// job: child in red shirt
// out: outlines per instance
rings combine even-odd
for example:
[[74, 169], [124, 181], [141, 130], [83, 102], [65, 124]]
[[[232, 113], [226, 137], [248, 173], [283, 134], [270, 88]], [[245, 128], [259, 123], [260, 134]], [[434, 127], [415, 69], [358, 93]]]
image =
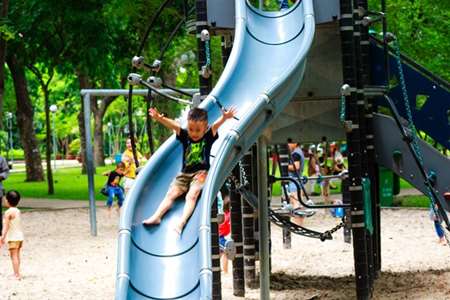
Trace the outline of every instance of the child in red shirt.
[[229, 234], [230, 236], [231, 231], [230, 214], [230, 202], [229, 197], [224, 197], [223, 202], [224, 200], [224, 207], [223, 205], [224, 215], [224, 219], [223, 223], [219, 224], [219, 239], [220, 253], [220, 257], [222, 269], [225, 273], [228, 273], [228, 256], [225, 250], [226, 246], [226, 244], [230, 239]]

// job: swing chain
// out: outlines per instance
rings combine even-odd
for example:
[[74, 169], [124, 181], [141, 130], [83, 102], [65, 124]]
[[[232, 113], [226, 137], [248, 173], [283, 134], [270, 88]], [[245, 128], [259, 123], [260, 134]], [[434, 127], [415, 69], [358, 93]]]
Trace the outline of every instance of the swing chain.
[[344, 216], [343, 218], [342, 216], [341, 222], [331, 229], [326, 231], [322, 233], [320, 238], [322, 242], [323, 241], [326, 239], [331, 239], [333, 234], [342, 228], [345, 227], [346, 221], [346, 216]]
[[[413, 149], [419, 159], [419, 163], [423, 166], [423, 155], [418, 143], [417, 130], [413, 122], [413, 118], [406, 86], [406, 81], [404, 75], [401, 59], [401, 54], [398, 40], [395, 36], [393, 40], [394, 45], [395, 55], [402, 93], [403, 98], [408, 121], [408, 126], [411, 132], [412, 141]], [[439, 211], [436, 207], [436, 200], [432, 193], [430, 185], [427, 184], [427, 193], [431, 203], [431, 208], [433, 212], [436, 216], [441, 215]], [[444, 235], [448, 246], [450, 247], [450, 239], [444, 230]], [[429, 179], [426, 180], [429, 181]]]

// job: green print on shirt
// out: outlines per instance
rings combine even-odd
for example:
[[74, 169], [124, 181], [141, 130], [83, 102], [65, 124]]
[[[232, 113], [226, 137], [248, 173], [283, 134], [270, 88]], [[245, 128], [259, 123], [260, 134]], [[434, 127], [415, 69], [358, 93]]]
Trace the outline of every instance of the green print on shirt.
[[186, 161], [186, 165], [192, 165], [198, 163], [202, 163], [203, 161], [203, 150], [205, 145], [205, 141], [204, 140], [199, 143], [192, 143], [189, 147], [186, 152], [185, 161]]

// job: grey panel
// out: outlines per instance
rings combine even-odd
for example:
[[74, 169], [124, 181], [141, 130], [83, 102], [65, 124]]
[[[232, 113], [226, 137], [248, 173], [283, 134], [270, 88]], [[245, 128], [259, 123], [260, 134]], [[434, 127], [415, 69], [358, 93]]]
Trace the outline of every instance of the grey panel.
[[314, 4], [314, 8], [316, 24], [327, 23], [325, 22], [330, 22], [336, 19], [340, 16], [340, 9], [339, 0], [315, 0], [313, 2]]
[[323, 100], [336, 99], [340, 97], [340, 89], [343, 81], [342, 72], [342, 67], [341, 44], [340, 37], [339, 22], [334, 22], [321, 25], [316, 28], [317, 34], [313, 42], [311, 50], [308, 52], [306, 69], [304, 79], [299, 90], [292, 101], [315, 100]]
[[302, 143], [307, 142], [319, 142], [322, 136], [327, 136], [328, 140], [333, 141], [340, 141], [345, 139], [345, 133], [342, 126], [339, 121], [339, 99], [333, 99], [331, 100], [320, 100], [312, 101], [290, 102], [281, 114], [271, 123], [270, 127], [272, 132], [270, 142], [274, 144], [277, 143], [285, 143], [288, 138], [292, 138]]
[[[376, 158], [378, 163], [383, 166], [390, 169], [410, 183], [424, 194], [428, 195], [424, 180], [417, 165], [406, 144], [403, 140], [400, 132], [393, 119], [385, 115], [375, 114], [374, 119], [374, 127], [376, 151]], [[450, 191], [450, 159], [444, 156], [424, 141], [420, 140], [419, 145], [423, 154], [423, 161], [426, 172], [432, 171], [435, 172], [437, 177], [435, 189], [441, 203], [446, 210], [450, 212], [450, 204], [443, 198], [443, 193]], [[394, 151], [398, 151], [402, 154], [398, 163], [394, 158]]]
[[208, 23], [210, 26], [222, 29], [233, 29], [235, 26], [235, 6], [234, 1], [226, 0], [207, 0], [207, 11]]

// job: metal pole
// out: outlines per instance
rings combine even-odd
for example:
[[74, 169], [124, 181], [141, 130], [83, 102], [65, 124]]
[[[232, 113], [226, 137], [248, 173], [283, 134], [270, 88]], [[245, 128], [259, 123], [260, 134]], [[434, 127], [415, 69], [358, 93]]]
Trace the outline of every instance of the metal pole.
[[57, 153], [56, 136], [55, 118], [55, 116], [56, 112], [52, 112], [52, 119], [53, 131], [53, 135], [52, 139], [53, 141], [53, 145], [54, 163], [54, 169], [56, 172], [56, 157]]
[[83, 98], [84, 102], [84, 117], [85, 127], [86, 149], [86, 164], [88, 180], [89, 199], [90, 215], [90, 220], [91, 236], [97, 236], [96, 211], [95, 199], [94, 190], [94, 173], [93, 152], [93, 148], [91, 139], [90, 110], [90, 94], [86, 93]]
[[263, 10], [263, 0], [259, 0], [259, 9], [262, 10]]
[[270, 299], [270, 277], [269, 248], [269, 237], [268, 214], [268, 207], [267, 188], [268, 184], [267, 171], [267, 140], [265, 136], [260, 136], [258, 140], [258, 171], [259, 211], [259, 230], [260, 234], [259, 241], [260, 267], [260, 299]]

